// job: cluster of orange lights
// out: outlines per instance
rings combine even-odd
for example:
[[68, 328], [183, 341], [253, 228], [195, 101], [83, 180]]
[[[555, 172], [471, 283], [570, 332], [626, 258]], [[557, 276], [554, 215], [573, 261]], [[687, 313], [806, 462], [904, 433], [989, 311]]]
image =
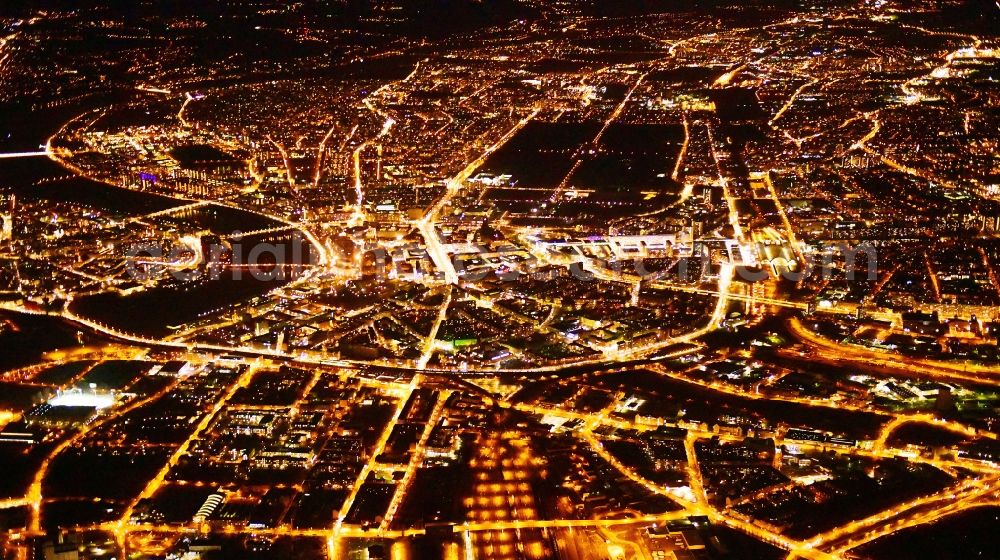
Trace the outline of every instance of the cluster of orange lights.
[[477, 532], [470, 538], [475, 549], [475, 556], [502, 559], [528, 558], [533, 559], [546, 557], [546, 549], [539, 535], [531, 531], [520, 531], [504, 530], [501, 523], [538, 520], [538, 516], [530, 480], [536, 476], [540, 461], [533, 457], [528, 442], [514, 434], [493, 434], [483, 441], [470, 464], [475, 476], [472, 495], [462, 500], [471, 521], [481, 523], [498, 522], [497, 530]]

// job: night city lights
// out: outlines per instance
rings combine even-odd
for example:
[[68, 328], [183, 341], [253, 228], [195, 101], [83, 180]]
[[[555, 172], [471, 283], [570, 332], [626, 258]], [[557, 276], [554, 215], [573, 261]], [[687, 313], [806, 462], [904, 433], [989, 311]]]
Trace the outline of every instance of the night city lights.
[[1000, 1], [972, 0], [10, 0], [0, 3], [0, 560], [1000, 560]]

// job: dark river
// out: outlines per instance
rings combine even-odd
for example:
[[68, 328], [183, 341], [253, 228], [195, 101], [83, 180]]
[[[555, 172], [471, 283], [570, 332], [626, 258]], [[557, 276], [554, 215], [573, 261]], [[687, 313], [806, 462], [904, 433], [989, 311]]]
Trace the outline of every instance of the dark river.
[[[168, 334], [173, 326], [196, 320], [214, 311], [233, 307], [287, 283], [287, 278], [258, 279], [248, 273], [237, 279], [230, 273], [223, 273], [216, 278], [149, 290], [123, 297], [113, 293], [77, 299], [72, 305], [75, 312], [127, 332], [157, 337]], [[141, 215], [189, 203], [157, 194], [133, 191], [75, 176], [46, 157], [0, 159], [0, 192], [14, 193], [19, 201], [44, 200], [67, 201], [124, 217]], [[115, 101], [115, 97], [104, 97], [73, 108], [61, 107], [56, 109], [31, 112], [0, 110], [0, 152], [36, 151], [66, 121], [101, 104]], [[214, 205], [184, 214], [184, 218], [197, 226], [223, 235], [236, 231], [253, 231], [282, 225], [272, 220], [243, 210]], [[277, 245], [293, 242], [290, 235], [282, 237], [262, 240]]]

